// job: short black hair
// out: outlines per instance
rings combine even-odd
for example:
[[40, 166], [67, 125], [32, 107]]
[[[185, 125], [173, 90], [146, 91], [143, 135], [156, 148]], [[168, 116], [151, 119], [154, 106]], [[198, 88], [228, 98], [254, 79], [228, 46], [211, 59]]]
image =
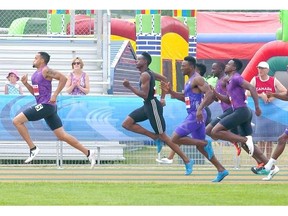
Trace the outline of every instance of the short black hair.
[[147, 66], [149, 66], [151, 64], [152, 60], [151, 55], [147, 52], [142, 52], [142, 54], [141, 54], [147, 61]]
[[225, 69], [225, 64], [222, 62], [219, 61], [215, 63], [221, 68], [222, 71], [226, 70]]
[[196, 63], [196, 68], [198, 68], [201, 76], [204, 76], [205, 72], [206, 74], [206, 69], [207, 69], [205, 65], [202, 63]]
[[186, 56], [184, 59], [184, 61], [188, 61], [188, 62], [192, 67], [193, 65], [195, 69], [196, 63], [196, 59], [194, 57], [190, 56]]
[[239, 59], [234, 58], [233, 60], [232, 58], [233, 61], [237, 71], [240, 71], [242, 68], [243, 64], [241, 60]]
[[45, 64], [48, 64], [50, 60], [50, 55], [46, 52], [38, 52], [40, 55], [44, 60]]

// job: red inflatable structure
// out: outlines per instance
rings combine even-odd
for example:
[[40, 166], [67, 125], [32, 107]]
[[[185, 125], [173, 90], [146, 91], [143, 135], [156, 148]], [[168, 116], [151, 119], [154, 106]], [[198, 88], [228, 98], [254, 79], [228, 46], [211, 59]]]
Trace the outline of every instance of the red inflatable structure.
[[[115, 35], [130, 39], [135, 41], [136, 39], [136, 28], [135, 23], [125, 20], [113, 18], [111, 18], [111, 35]], [[75, 18], [75, 34], [78, 35], [88, 35], [93, 34], [94, 30], [94, 20], [89, 17], [90, 16], [84, 15], [76, 15]], [[67, 26], [67, 34], [70, 34], [70, 22]]]
[[130, 39], [134, 41], [136, 41], [136, 27], [135, 23], [133, 23], [129, 21], [121, 19], [112, 18], [111, 21], [111, 35], [115, 35]]
[[175, 33], [181, 36], [182, 38], [188, 42], [189, 42], [189, 31], [188, 27], [178, 20], [172, 17], [166, 16], [162, 16], [161, 21], [161, 32], [162, 36], [166, 34], [167, 33]]
[[267, 43], [260, 48], [255, 54], [248, 64], [247, 65], [242, 74], [242, 75], [246, 81], [250, 82], [253, 77], [258, 74], [257, 68], [256, 68], [259, 62], [264, 61], [268, 61], [269, 59], [270, 58], [280, 56], [288, 56], [288, 43], [283, 41], [275, 40], [277, 41], [272, 41]]
[[228, 12], [197, 12], [197, 51], [196, 55], [197, 59], [225, 59], [236, 58], [249, 60], [253, 57], [254, 53], [266, 43], [275, 40], [276, 38], [275, 32], [281, 25], [279, 21], [279, 13], [274, 12], [268, 13], [264, 13]]

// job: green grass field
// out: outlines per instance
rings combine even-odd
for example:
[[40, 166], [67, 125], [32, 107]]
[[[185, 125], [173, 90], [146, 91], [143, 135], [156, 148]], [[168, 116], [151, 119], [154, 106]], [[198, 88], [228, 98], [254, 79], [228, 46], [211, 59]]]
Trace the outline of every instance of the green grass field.
[[0, 206], [96, 206], [176, 206], [263, 206], [283, 206], [288, 205], [288, 184], [238, 184], [210, 184], [212, 183], [205, 184], [153, 183], [97, 183], [86, 182], [79, 183], [63, 182], [59, 183], [47, 182], [37, 182], [21, 183], [5, 182], [0, 184], [1, 191], [0, 202]]

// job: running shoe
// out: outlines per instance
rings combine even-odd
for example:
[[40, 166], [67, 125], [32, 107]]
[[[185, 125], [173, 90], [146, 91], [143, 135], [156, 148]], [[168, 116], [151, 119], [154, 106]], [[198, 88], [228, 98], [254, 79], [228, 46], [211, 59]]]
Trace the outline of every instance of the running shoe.
[[249, 150], [249, 151], [248, 155], [251, 156], [253, 156], [254, 150], [254, 144], [252, 138], [252, 136], [246, 136], [247, 139], [246, 144]]
[[89, 162], [90, 160], [91, 165], [91, 169], [93, 169], [96, 163], [96, 154], [95, 150], [90, 150], [90, 154], [88, 158]]
[[209, 142], [205, 145], [204, 149], [208, 155], [208, 156], [209, 161], [214, 155], [214, 154], [211, 142], [210, 140], [206, 141]]
[[156, 138], [155, 143], [157, 147], [157, 153], [160, 153], [162, 149], [163, 145], [163, 142], [159, 139], [157, 139]]
[[186, 164], [185, 163], [185, 168], [186, 170], [185, 175], [190, 175], [192, 173], [193, 169], [194, 162], [193, 159], [190, 159], [190, 162]]
[[235, 146], [237, 155], [238, 157], [241, 153], [241, 146], [239, 146], [237, 142], [233, 142], [234, 147]]
[[25, 161], [25, 163], [28, 163], [32, 161], [40, 151], [40, 149], [36, 146], [37, 147], [33, 150], [30, 150], [30, 155]]
[[265, 181], [269, 181], [273, 179], [272, 178], [281, 170], [277, 167], [279, 166], [275, 166], [273, 170], [270, 170], [269, 175], [268, 173], [267, 177], [265, 177], [261, 180]]
[[259, 175], [268, 175], [269, 173], [270, 172], [266, 170], [264, 166], [265, 164], [263, 163], [258, 164], [256, 167], [251, 167], [251, 170], [254, 174]]
[[221, 182], [225, 177], [229, 175], [229, 172], [227, 170], [223, 170], [225, 171], [219, 172], [218, 173], [215, 179], [212, 180], [212, 182]]
[[156, 159], [156, 163], [157, 162], [161, 164], [172, 164], [173, 163], [173, 159], [163, 158], [161, 159]]

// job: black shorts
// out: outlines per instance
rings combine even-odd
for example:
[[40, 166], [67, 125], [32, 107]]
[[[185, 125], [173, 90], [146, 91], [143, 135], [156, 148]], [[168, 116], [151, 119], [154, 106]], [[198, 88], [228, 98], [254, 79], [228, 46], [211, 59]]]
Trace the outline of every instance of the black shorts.
[[[231, 108], [226, 109], [222, 114], [218, 116], [209, 123], [214, 127], [221, 119], [222, 119], [228, 115], [232, 114], [233, 112], [232, 106]], [[231, 132], [235, 134], [238, 134], [238, 130], [237, 128], [239, 127], [234, 128], [230, 129]]]
[[225, 110], [222, 114], [218, 116], [209, 123], [214, 127], [218, 122], [221, 122], [219, 121], [228, 115], [230, 115], [233, 111], [233, 109], [231, 108], [229, 108]]
[[219, 123], [229, 130], [236, 128], [238, 129], [238, 133], [242, 136], [245, 136], [252, 135], [253, 131], [251, 124], [252, 119], [253, 115], [251, 110], [247, 107], [242, 107], [235, 110], [230, 114], [221, 119]]
[[207, 126], [212, 120], [211, 116], [212, 118], [212, 114], [211, 111], [209, 107], [205, 107], [206, 113], [207, 113], [207, 117], [205, 122], [205, 126]]
[[141, 107], [135, 110], [128, 115], [130, 117], [136, 122], [141, 122], [146, 120], [149, 119], [150, 124], [152, 127], [156, 134], [161, 134], [166, 131], [166, 126], [165, 121], [163, 115], [163, 107], [160, 102], [157, 98], [155, 98], [150, 100], [144, 101], [144, 105]]
[[24, 114], [29, 121], [36, 121], [44, 118], [45, 121], [52, 131], [59, 128], [62, 127], [62, 122], [60, 118], [57, 113], [57, 106], [55, 106], [47, 104], [38, 104], [36, 105], [31, 107], [23, 111]]

